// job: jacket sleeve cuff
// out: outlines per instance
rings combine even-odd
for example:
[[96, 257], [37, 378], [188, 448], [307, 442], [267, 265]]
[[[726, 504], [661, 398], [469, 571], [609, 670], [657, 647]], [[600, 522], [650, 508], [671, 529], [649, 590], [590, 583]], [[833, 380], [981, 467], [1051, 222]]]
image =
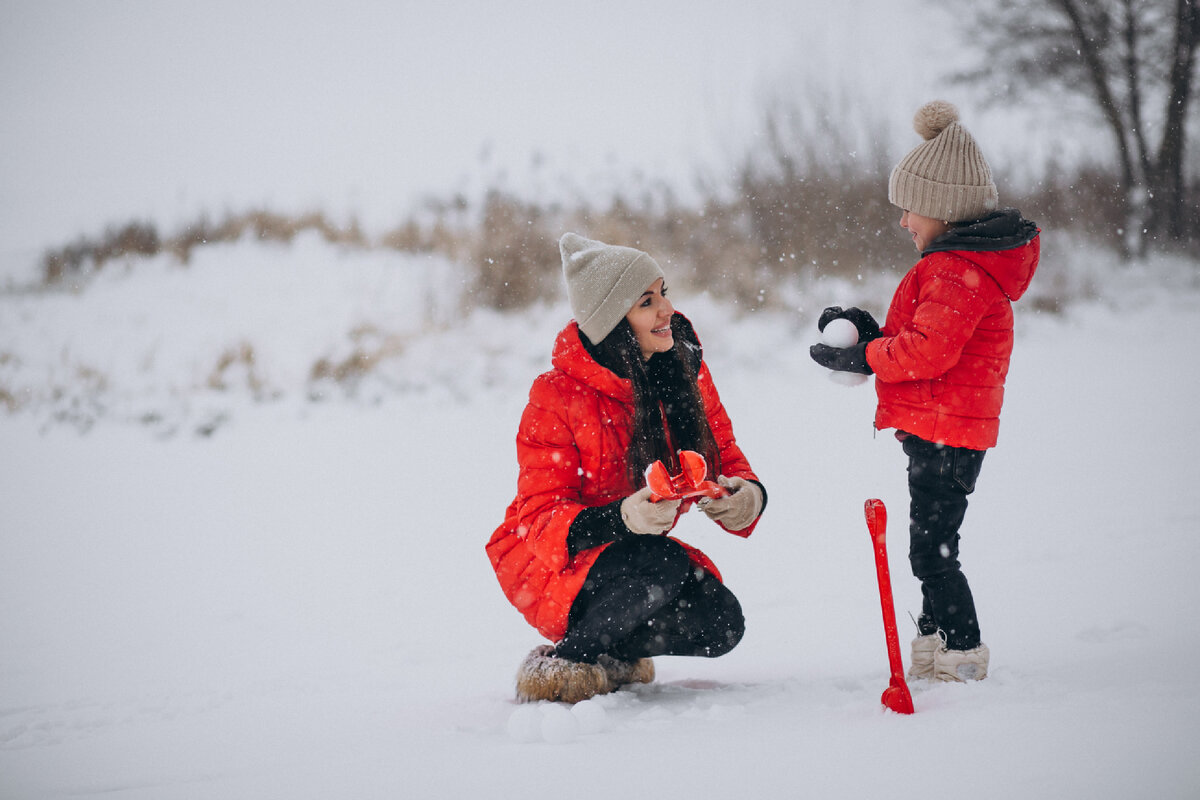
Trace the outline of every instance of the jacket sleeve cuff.
[[761, 493], [762, 499], [762, 505], [756, 518], [761, 517], [766, 509], [768, 496], [764, 485], [759, 481], [755, 479], [748, 479], [758, 487]]
[[864, 362], [870, 374], [877, 374], [871, 362], [871, 356], [870, 354], [872, 350], [878, 352], [879, 348], [885, 346], [879, 341], [885, 337], [881, 334], [880, 336], [867, 342], [863, 352]]
[[572, 557], [581, 551], [619, 540], [627, 530], [622, 518], [620, 509], [622, 498], [605, 505], [585, 508], [579, 512], [570, 525], [567, 536], [568, 555]]

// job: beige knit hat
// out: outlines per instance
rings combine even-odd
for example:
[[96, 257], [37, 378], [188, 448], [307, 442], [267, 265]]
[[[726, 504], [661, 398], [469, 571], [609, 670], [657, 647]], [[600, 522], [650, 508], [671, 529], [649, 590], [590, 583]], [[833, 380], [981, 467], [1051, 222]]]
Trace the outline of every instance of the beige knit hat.
[[977, 219], [998, 207], [998, 193], [989, 167], [972, 136], [958, 121], [958, 109], [946, 101], [933, 101], [922, 106], [914, 117], [914, 129], [926, 140], [906, 155], [891, 173], [888, 191], [889, 201], [899, 207], [923, 216], [953, 222]]
[[610, 245], [567, 232], [560, 239], [560, 249], [570, 305], [581, 330], [593, 344], [598, 344], [612, 331], [647, 289], [664, 274], [658, 264], [646, 253], [630, 247]]

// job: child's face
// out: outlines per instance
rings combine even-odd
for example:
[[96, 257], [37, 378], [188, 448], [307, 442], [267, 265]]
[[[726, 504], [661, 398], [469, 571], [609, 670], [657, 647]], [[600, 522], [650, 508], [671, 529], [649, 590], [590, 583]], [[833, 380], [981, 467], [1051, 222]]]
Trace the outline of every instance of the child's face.
[[914, 244], [918, 251], [922, 252], [935, 240], [948, 231], [950, 226], [948, 222], [927, 217], [905, 210], [902, 215], [900, 225], [911, 233]]

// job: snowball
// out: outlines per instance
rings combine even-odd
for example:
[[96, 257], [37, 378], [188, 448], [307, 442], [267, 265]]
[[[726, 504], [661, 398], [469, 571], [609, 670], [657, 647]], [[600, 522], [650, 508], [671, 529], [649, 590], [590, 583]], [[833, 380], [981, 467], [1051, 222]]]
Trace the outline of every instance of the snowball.
[[852, 346], [858, 343], [859, 333], [856, 327], [850, 320], [843, 318], [836, 318], [827, 323], [822, 334], [822, 342], [831, 347], [843, 348]]
[[860, 373], [845, 372], [837, 371], [830, 371], [829, 376], [830, 380], [837, 384], [844, 386], [858, 386], [867, 381], [868, 376]]
[[523, 704], [513, 711], [508, 720], [506, 728], [509, 736], [518, 742], [529, 743], [542, 740], [542, 713], [536, 705], [528, 704]]
[[602, 732], [607, 726], [607, 716], [604, 707], [594, 700], [590, 699], [576, 703], [571, 710], [579, 725], [580, 733], [589, 734]]
[[575, 740], [580, 732], [580, 724], [573, 713], [566, 706], [555, 703], [544, 706], [541, 722], [541, 730], [542, 738], [547, 742], [553, 744], [564, 744]]

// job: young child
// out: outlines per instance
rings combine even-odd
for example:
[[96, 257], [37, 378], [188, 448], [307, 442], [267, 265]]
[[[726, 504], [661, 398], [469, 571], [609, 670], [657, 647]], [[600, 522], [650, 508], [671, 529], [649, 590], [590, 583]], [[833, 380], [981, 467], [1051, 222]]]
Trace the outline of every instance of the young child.
[[832, 370], [874, 375], [878, 399], [875, 428], [894, 428], [909, 460], [910, 520], [910, 564], [921, 585], [923, 601], [908, 677], [949, 681], [976, 680], [986, 678], [990, 652], [981, 639], [973, 597], [959, 563], [959, 530], [987, 448], [996, 444], [1005, 381], [1013, 345], [1013, 303], [1026, 292], [1039, 262], [1039, 229], [1014, 209], [998, 209], [998, 194], [988, 165], [971, 134], [960, 124], [955, 106], [937, 100], [918, 109], [913, 127], [926, 140], [907, 154], [890, 174], [888, 200], [903, 210], [899, 224], [909, 232], [921, 258], [897, 286], [882, 330], [868, 312], [855, 308], [827, 307], [817, 323], [821, 331], [834, 318], [848, 318], [859, 330], [859, 343], [846, 349], [817, 344], [809, 350], [814, 361]]

